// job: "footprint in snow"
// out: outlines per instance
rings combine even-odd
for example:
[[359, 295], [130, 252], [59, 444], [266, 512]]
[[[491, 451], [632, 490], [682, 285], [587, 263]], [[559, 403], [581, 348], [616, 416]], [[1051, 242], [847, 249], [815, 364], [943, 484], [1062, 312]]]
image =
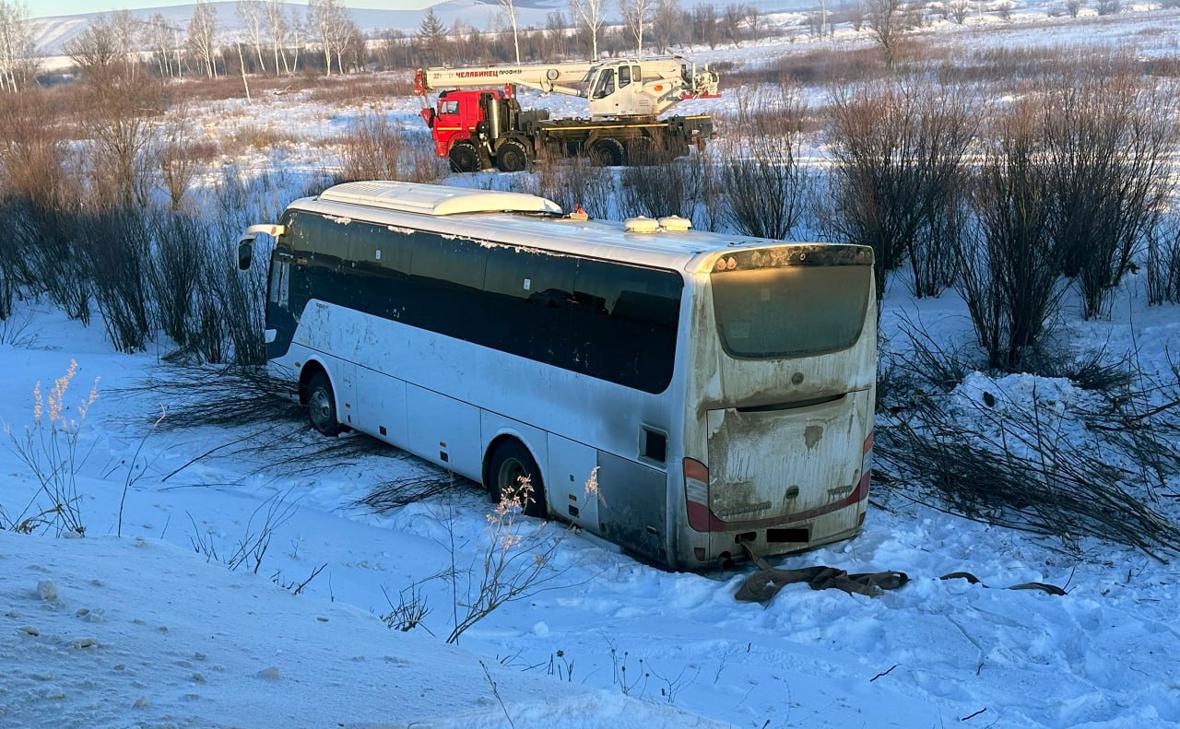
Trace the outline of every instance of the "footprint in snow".
[[105, 622], [105, 614], [103, 609], [96, 609], [92, 610], [87, 608], [81, 608], [76, 611], [75, 616], [86, 622], [95, 623]]
[[256, 675], [265, 680], [276, 681], [280, 680], [281, 676], [279, 669], [273, 665], [258, 672]]

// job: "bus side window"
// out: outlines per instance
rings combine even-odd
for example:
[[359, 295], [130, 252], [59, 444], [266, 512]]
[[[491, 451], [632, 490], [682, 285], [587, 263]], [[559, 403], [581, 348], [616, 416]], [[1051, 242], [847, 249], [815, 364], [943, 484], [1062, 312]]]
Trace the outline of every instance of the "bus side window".
[[619, 68], [618, 75], [618, 85], [620, 89], [629, 86], [631, 82], [631, 66], [623, 66]]
[[572, 259], [536, 252], [494, 246], [489, 249], [484, 285], [485, 314], [491, 346], [514, 354], [568, 369], [576, 369], [567, 318], [572, 304], [575, 265]]

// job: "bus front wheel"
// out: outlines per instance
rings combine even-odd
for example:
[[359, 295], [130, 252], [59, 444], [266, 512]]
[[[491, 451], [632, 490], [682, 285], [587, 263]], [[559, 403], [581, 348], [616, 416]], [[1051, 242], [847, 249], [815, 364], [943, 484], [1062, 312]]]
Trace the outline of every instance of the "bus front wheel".
[[[486, 486], [492, 499], [498, 504], [506, 494], [515, 494], [521, 497], [524, 514], [543, 519], [546, 515], [546, 498], [540, 470], [529, 452], [518, 440], [505, 440], [494, 450], [489, 463]], [[522, 493], [522, 486], [526, 483], [530, 487]]]
[[317, 371], [310, 376], [307, 388], [307, 403], [309, 420], [312, 426], [323, 435], [331, 437], [337, 436], [344, 430], [337, 418], [336, 403], [333, 389], [327, 375], [322, 371]]

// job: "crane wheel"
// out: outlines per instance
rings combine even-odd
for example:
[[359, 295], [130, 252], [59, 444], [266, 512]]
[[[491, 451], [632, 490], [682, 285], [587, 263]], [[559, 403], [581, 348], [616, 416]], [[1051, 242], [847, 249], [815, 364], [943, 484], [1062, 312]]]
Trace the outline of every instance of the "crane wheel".
[[589, 148], [589, 154], [592, 161], [599, 165], [606, 166], [620, 166], [625, 164], [626, 160], [625, 149], [619, 140], [612, 138], [601, 138], [592, 143]]
[[504, 172], [516, 172], [524, 170], [527, 164], [528, 157], [526, 147], [515, 139], [509, 139], [504, 142], [497, 151], [496, 156], [497, 167]]
[[479, 171], [480, 165], [478, 149], [471, 143], [466, 141], [455, 142], [448, 154], [448, 158], [452, 172], [463, 173]]

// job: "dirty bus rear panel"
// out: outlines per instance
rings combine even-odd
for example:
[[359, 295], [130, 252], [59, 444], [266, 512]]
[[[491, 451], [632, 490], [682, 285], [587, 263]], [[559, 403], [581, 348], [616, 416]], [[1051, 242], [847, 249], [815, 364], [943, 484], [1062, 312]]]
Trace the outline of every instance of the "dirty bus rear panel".
[[681, 530], [677, 553], [681, 564], [698, 566], [744, 557], [747, 549], [758, 555], [774, 555], [808, 548], [854, 535], [863, 523], [868, 493], [875, 382], [876, 316], [871, 249], [862, 246], [800, 244], [717, 253], [698, 262], [692, 313], [689, 378], [685, 424], [684, 494], [687, 523]]

